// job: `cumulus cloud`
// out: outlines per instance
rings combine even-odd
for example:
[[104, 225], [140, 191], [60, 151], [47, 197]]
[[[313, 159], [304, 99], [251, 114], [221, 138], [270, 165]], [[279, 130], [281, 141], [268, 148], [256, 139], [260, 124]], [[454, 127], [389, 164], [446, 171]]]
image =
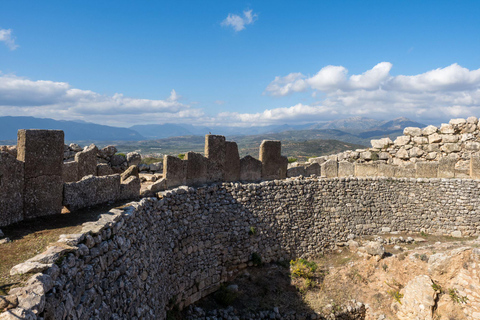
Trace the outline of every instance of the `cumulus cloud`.
[[221, 25], [227, 27], [231, 26], [237, 32], [244, 30], [246, 25], [248, 25], [252, 24], [257, 20], [258, 16], [257, 14], [254, 14], [252, 10], [247, 10], [243, 11], [243, 17], [235, 14], [230, 14], [229, 13], [226, 19], [222, 21]]
[[3, 114], [16, 115], [26, 115], [52, 117], [58, 119], [80, 119], [89, 121], [98, 120], [99, 115], [111, 121], [116, 118], [119, 122], [123, 117], [123, 124], [129, 124], [132, 114], [147, 121], [153, 118], [166, 120], [179, 119], [198, 118], [204, 114], [200, 109], [193, 109], [189, 106], [180, 102], [180, 97], [173, 89], [167, 98], [163, 100], [142, 99], [127, 97], [119, 93], [112, 96], [104, 95], [88, 90], [73, 88], [67, 83], [41, 80], [35, 81], [13, 75], [0, 75], [0, 110]]
[[[311, 77], [306, 76], [301, 73], [292, 73], [282, 77], [277, 77], [265, 88], [265, 93], [274, 96], [285, 96], [293, 93], [311, 90], [313, 99], [317, 97], [317, 93], [322, 93], [321, 98], [311, 105], [305, 105], [301, 104], [287, 109], [304, 116], [310, 115], [310, 121], [330, 119], [337, 117], [347, 117], [353, 115], [363, 115], [381, 118], [391, 118], [397, 116], [405, 116], [420, 119], [434, 119], [443, 121], [453, 117], [476, 115], [480, 114], [480, 69], [470, 70], [455, 63], [444, 68], [440, 68], [415, 75], [391, 75], [392, 64], [388, 62], [382, 62], [361, 74], [349, 75], [347, 69], [342, 66], [326, 66]], [[238, 119], [261, 118], [264, 123], [288, 121], [291, 116], [284, 112], [285, 108], [277, 108], [264, 113], [235, 115]]]
[[11, 50], [15, 50], [19, 46], [15, 43], [15, 39], [12, 34], [12, 30], [10, 29], [0, 29], [0, 41], [3, 41], [7, 47]]

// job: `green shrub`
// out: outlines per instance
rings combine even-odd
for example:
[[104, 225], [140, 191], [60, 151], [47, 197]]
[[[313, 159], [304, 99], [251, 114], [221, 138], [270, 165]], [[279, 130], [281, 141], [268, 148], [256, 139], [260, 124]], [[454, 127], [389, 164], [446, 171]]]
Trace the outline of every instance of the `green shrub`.
[[179, 155], [178, 153], [178, 158], [179, 158], [183, 160], [185, 156], [185, 154], [184, 153], [180, 153]]
[[311, 279], [314, 275], [315, 271], [317, 270], [318, 266], [315, 262], [311, 262], [304, 259], [298, 258], [300, 259], [292, 260], [290, 262], [291, 274], [295, 277], [300, 277], [306, 279]]
[[298, 159], [293, 157], [289, 157], [288, 159], [288, 163], [292, 163], [297, 161]]

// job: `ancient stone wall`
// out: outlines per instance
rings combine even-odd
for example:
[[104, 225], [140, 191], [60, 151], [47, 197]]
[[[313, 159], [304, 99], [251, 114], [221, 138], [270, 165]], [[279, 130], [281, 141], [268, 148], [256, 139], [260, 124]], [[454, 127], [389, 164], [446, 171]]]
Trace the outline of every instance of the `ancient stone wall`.
[[13, 314], [29, 314], [38, 319], [166, 319], [166, 307], [176, 305], [183, 307], [215, 291], [219, 285], [252, 263], [252, 253], [258, 253], [265, 262], [312, 256], [347, 240], [349, 234], [364, 235], [376, 234], [384, 230], [406, 232], [425, 232], [433, 234], [450, 234], [456, 230], [467, 236], [480, 235], [480, 180], [453, 179], [337, 178], [329, 179], [307, 178], [296, 178], [255, 183], [221, 183], [197, 188], [183, 187], [160, 193], [161, 199], [145, 198], [122, 211], [113, 209], [98, 221], [86, 223], [81, 234], [62, 236], [59, 244], [54, 245], [45, 253], [31, 259], [24, 267], [41, 273], [34, 276], [25, 288], [13, 289], [10, 294], [19, 296], [19, 307], [8, 311]]

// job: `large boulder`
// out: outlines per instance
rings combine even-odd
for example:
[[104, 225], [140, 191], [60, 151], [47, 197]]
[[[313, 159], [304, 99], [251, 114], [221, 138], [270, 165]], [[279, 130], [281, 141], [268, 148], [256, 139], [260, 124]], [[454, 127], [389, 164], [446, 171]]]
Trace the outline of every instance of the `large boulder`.
[[141, 160], [142, 159], [140, 154], [136, 152], [129, 152], [131, 153], [127, 153], [126, 158], [128, 165], [128, 166], [132, 166], [132, 165], [136, 166], [140, 164]]
[[433, 287], [433, 281], [426, 275], [420, 275], [409, 281], [403, 290], [403, 298], [401, 298], [401, 304], [397, 313], [398, 320], [410, 320], [414, 319], [431, 320], [433, 319], [433, 311], [437, 294]]

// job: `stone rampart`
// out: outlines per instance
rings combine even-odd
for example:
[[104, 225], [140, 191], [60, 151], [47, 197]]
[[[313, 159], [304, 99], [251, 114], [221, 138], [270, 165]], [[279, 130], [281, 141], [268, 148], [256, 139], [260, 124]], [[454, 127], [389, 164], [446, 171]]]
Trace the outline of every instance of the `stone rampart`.
[[221, 284], [252, 263], [252, 254], [257, 253], [265, 262], [313, 256], [346, 241], [349, 234], [362, 235], [378, 234], [384, 228], [401, 232], [425, 232], [433, 234], [450, 234], [455, 231], [467, 236], [480, 235], [480, 180], [452, 179], [339, 178], [326, 179], [310, 178], [294, 178], [256, 183], [221, 183], [197, 188], [183, 187], [160, 193], [161, 199], [145, 198], [122, 211], [115, 209], [101, 216], [100, 221], [85, 223], [81, 234], [65, 235], [44, 253], [30, 259], [26, 265], [14, 267], [11, 271], [31, 268], [36, 274], [30, 279], [26, 287], [11, 289], [10, 294], [18, 297], [18, 307], [0, 315], [0, 319], [8, 319], [8, 313], [30, 315], [32, 319], [165, 319], [167, 308], [177, 305], [182, 308], [215, 291]]
[[[66, 154], [64, 142], [64, 132], [59, 130], [18, 130], [17, 148], [1, 148], [0, 153], [0, 226], [4, 226], [30, 218], [61, 213], [63, 206], [67, 206], [70, 210], [74, 210], [102, 203], [127, 199], [138, 199], [140, 192], [140, 182], [137, 169], [137, 177], [122, 181], [114, 175], [107, 175], [103, 177], [94, 177], [98, 172], [97, 158], [99, 151], [94, 144], [82, 150], [78, 145], [74, 146], [75, 150], [72, 161], [64, 162]], [[114, 155], [117, 149], [108, 147], [101, 150], [105, 157]], [[130, 153], [130, 162], [139, 163], [135, 153]], [[102, 169], [102, 173], [114, 173]], [[104, 182], [114, 180], [113, 185]], [[86, 182], [81, 179], [87, 176]]]

